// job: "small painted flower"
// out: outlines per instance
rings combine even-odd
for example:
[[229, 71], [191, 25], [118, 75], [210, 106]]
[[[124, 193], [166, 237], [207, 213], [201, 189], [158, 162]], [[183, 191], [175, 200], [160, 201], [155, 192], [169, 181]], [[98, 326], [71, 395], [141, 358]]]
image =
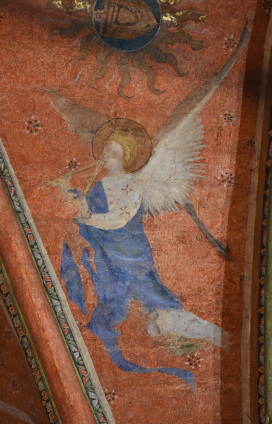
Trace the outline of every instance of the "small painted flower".
[[233, 35], [230, 36], [232, 37], [224, 37], [225, 43], [226, 44], [222, 47], [228, 49], [231, 51], [238, 46], [237, 45], [237, 44], [233, 37]]
[[125, 191], [124, 195], [125, 194], [128, 195], [130, 191], [134, 191], [134, 190], [129, 188], [128, 184], [127, 183], [126, 188], [122, 189], [121, 190], [121, 191]]
[[272, 1], [270, 0], [262, 0], [262, 6], [261, 6], [267, 13], [270, 9], [271, 11], [272, 5]]
[[31, 120], [30, 120], [27, 122], [25, 122], [27, 129], [26, 133], [31, 133], [35, 135], [36, 135], [39, 130], [41, 130], [41, 128], [40, 121], [36, 119], [35, 120], [33, 116], [32, 115]]
[[10, 385], [12, 389], [13, 393], [14, 395], [14, 393], [18, 393], [19, 391], [19, 385], [14, 377], [11, 381], [11, 384]]
[[67, 164], [68, 165], [64, 168], [70, 171], [72, 171], [78, 169], [78, 165], [80, 165], [80, 162], [77, 162], [75, 158], [74, 157], [71, 161], [66, 160]]
[[234, 116], [233, 112], [230, 112], [227, 108], [227, 111], [222, 115], [219, 116], [225, 120], [224, 125], [228, 124], [232, 125], [234, 124], [234, 120], [236, 119]]
[[113, 404], [116, 399], [117, 398], [119, 397], [115, 394], [115, 390], [110, 390], [106, 388], [105, 391], [105, 395], [108, 402]]
[[124, 206], [124, 208], [120, 208], [121, 214], [120, 212], [120, 216], [125, 214], [129, 216], [130, 216], [130, 212], [127, 212], [127, 206]]
[[7, 341], [10, 342], [12, 337], [11, 332], [9, 330], [5, 330], [4, 334]]
[[203, 360], [203, 359], [199, 357], [197, 352], [189, 355], [187, 355], [188, 360], [189, 361], [185, 363], [190, 366], [192, 369], [201, 367], [201, 363]]
[[243, 142], [250, 150], [255, 148], [255, 141], [254, 139], [250, 139], [249, 136], [247, 140]]
[[236, 182], [234, 181], [235, 175], [227, 171], [227, 172], [221, 174], [220, 176], [216, 177], [218, 181], [226, 187], [229, 185], [232, 185]]

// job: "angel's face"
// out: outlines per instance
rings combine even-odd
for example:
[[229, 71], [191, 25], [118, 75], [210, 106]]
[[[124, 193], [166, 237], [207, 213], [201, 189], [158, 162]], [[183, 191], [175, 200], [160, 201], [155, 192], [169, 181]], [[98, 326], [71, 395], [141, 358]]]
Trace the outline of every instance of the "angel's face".
[[102, 158], [101, 158], [104, 163], [104, 167], [110, 172], [116, 172], [120, 171], [120, 173], [123, 169], [123, 150], [121, 146], [118, 143], [114, 142], [110, 142], [104, 147]]

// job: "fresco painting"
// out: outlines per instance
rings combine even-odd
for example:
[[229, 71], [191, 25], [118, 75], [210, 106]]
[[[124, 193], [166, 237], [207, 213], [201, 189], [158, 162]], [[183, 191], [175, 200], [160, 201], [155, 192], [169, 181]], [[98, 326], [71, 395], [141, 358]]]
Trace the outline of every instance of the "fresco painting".
[[[118, 346], [119, 332], [116, 327], [127, 319], [132, 301], [138, 301], [142, 310], [149, 315], [147, 330], [152, 337], [166, 334], [195, 339], [205, 339], [211, 341], [220, 347], [228, 348], [229, 335], [218, 327], [201, 319], [190, 312], [183, 309], [179, 300], [161, 281], [154, 265], [151, 249], [144, 232], [142, 221], [144, 215], [147, 220], [148, 213], [154, 220], [155, 214], [166, 212], [179, 213], [178, 204], [189, 213], [202, 232], [224, 258], [229, 259], [226, 248], [212, 235], [198, 217], [188, 198], [192, 190], [192, 182], [202, 173], [199, 152], [203, 146], [200, 142], [203, 137], [203, 127], [197, 117], [213, 92], [224, 78], [248, 40], [249, 31], [246, 25], [241, 36], [240, 44], [224, 67], [195, 90], [194, 96], [191, 102], [186, 101], [186, 110], [183, 101], [178, 105], [157, 136], [157, 144], [146, 165], [131, 130], [129, 120], [112, 120], [100, 127], [93, 139], [93, 150], [99, 159], [98, 171], [81, 193], [75, 189], [66, 189], [72, 174], [65, 175], [48, 183], [61, 189], [67, 201], [70, 192], [72, 198], [80, 202], [81, 215], [72, 221], [79, 226], [81, 236], [94, 250], [94, 261], [95, 269], [92, 268], [90, 256], [86, 246], [80, 259], [93, 282], [98, 301], [90, 322], [85, 326], [100, 338], [113, 362], [124, 371], [146, 373], [157, 371], [180, 377], [194, 389], [194, 378], [188, 371], [168, 368], [145, 368], [125, 360]], [[86, 307], [82, 282], [79, 269], [74, 260], [71, 250], [65, 240], [62, 253], [60, 280], [64, 280], [69, 298], [81, 308], [82, 312], [86, 315]], [[90, 190], [90, 186], [103, 166], [107, 171], [107, 176], [103, 178]], [[150, 156], [148, 144], [143, 139], [139, 147]], [[69, 103], [69, 113], [73, 113], [73, 107], [78, 111], [78, 106]], [[65, 107], [62, 103], [61, 112], [65, 117]], [[53, 94], [53, 103], [57, 104], [55, 92]], [[142, 129], [142, 139], [147, 137]], [[77, 125], [82, 126], [81, 118]], [[80, 168], [73, 173], [80, 173]]]
[[1, 383], [0, 418], [2, 423], [16, 424], [18, 421], [34, 423], [38, 417], [40, 424], [47, 424], [49, 419], [53, 423], [59, 422], [56, 411], [55, 405], [51, 403], [52, 397], [50, 391], [48, 394], [48, 384], [41, 369], [37, 354], [33, 349], [33, 345], [25, 326], [20, 319], [21, 315], [10, 291], [10, 283], [1, 272], [0, 275], [0, 284], [1, 296], [0, 300], [1, 330], [1, 354], [0, 358], [1, 374]]
[[[241, 422], [241, 370], [239, 344], [241, 340], [243, 264], [246, 223], [242, 220], [247, 207], [238, 205], [236, 226], [229, 230], [228, 218], [233, 187], [237, 180], [234, 174], [245, 59], [255, 5], [254, 0], [245, 0], [236, 4], [223, 2], [178, 0], [135, 0], [59, 1], [51, 0], [34, 10], [26, 11], [23, 18], [14, 5], [3, 5], [3, 49], [8, 53], [12, 15], [16, 44], [11, 48], [21, 66], [13, 68], [5, 75], [1, 119], [1, 138], [49, 258], [92, 360], [113, 416], [105, 422], [122, 424], [222, 423]], [[252, 151], [245, 142], [245, 160], [242, 178], [250, 178]], [[228, 315], [223, 321], [223, 294], [228, 292]], [[231, 268], [231, 277], [225, 278], [226, 262]], [[8, 67], [8, 59], [4, 59], [1, 67]], [[228, 401], [222, 400], [228, 392]]]
[[[70, 25], [66, 28], [56, 26], [50, 29], [48, 33], [51, 40], [57, 35], [66, 39], [78, 37], [75, 42], [80, 42], [79, 54], [69, 60], [74, 61], [85, 61], [91, 56], [96, 58], [97, 70], [91, 69], [87, 82], [89, 88], [95, 88], [95, 82], [103, 79], [107, 69], [107, 60], [114, 57], [114, 50], [127, 53], [116, 56], [118, 71], [121, 80], [118, 84], [118, 95], [122, 97], [132, 97], [123, 91], [132, 81], [135, 74], [138, 80], [136, 90], [140, 94], [139, 85], [143, 74], [147, 77], [147, 88], [154, 94], [160, 94], [161, 90], [155, 87], [157, 73], [160, 68], [166, 73], [169, 84], [169, 69], [166, 65], [170, 65], [177, 76], [184, 77], [189, 71], [182, 71], [179, 62], [181, 58], [185, 63], [191, 60], [185, 49], [180, 49], [182, 45], [188, 46], [191, 52], [203, 49], [206, 39], [198, 39], [193, 35], [199, 33], [190, 23], [200, 24], [207, 18], [207, 9], [198, 11], [193, 8], [187, 8], [181, 2], [131, 1], [128, 8], [127, 2], [103, 1], [98, 1], [93, 4], [94, 10], [93, 15], [81, 16], [75, 16]], [[69, 14], [75, 11], [89, 11], [91, 4], [84, 2], [63, 4], [55, 1], [47, 3], [48, 8], [55, 7]], [[206, 28], [200, 30], [201, 35], [210, 30]], [[76, 79], [77, 79], [86, 67], [82, 67]], [[186, 29], [192, 30], [192, 36]], [[179, 59], [175, 54], [179, 52]], [[67, 45], [73, 47], [74, 43]], [[114, 79], [114, 69], [112, 67], [113, 75]], [[88, 67], [93, 66], [93, 62]]]

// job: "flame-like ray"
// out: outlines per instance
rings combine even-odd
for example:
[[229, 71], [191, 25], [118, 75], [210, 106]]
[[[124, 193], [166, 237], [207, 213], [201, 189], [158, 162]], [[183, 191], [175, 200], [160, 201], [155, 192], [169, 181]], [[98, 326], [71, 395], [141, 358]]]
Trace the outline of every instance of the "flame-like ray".
[[189, 59], [181, 49], [174, 48], [167, 46], [164, 47], [168, 50], [166, 51], [173, 52], [171, 51], [176, 52], [182, 55], [183, 58], [187, 61], [191, 61], [191, 59]]
[[76, 45], [82, 38], [86, 36], [86, 34], [80, 34], [73, 43], [69, 44], [65, 44], [62, 46], [67, 47], [72, 47]]
[[95, 34], [89, 34], [82, 39], [80, 45], [80, 50], [79, 55], [69, 60], [66, 64], [66, 65], [71, 62], [74, 61], [86, 60], [88, 58], [90, 51], [91, 47], [95, 47], [97, 45], [95, 36], [93, 35]]
[[106, 90], [110, 93], [112, 92], [108, 89], [108, 85], [113, 81], [115, 76], [114, 67], [114, 58], [113, 58], [110, 63], [110, 66], [112, 74], [111, 78], [109, 79], [105, 85]]
[[139, 88], [139, 85], [141, 81], [141, 78], [137, 71], [132, 67], [130, 67], [130, 70], [136, 75], [137, 79], [136, 87], [135, 87], [137, 92], [142, 95], [143, 94]]
[[165, 31], [167, 32], [157, 41], [162, 44], [169, 45], [171, 46], [175, 44], [185, 44], [189, 46], [193, 51], [201, 50], [204, 46], [205, 44], [205, 40], [196, 40], [189, 34], [184, 31], [183, 31], [179, 33], [170, 33], [169, 31]]
[[189, 24], [187, 24], [187, 25], [183, 27], [183, 29], [187, 29], [199, 35], [203, 35], [205, 33], [209, 33], [211, 35], [215, 35], [217, 31], [211, 32], [210, 30], [206, 29], [200, 30], [202, 31], [196, 30], [198, 29]]
[[175, 72], [179, 77], [182, 77], [186, 75], [186, 73], [181, 73], [178, 67], [178, 63], [176, 57], [170, 53], [166, 53], [157, 47], [158, 48], [154, 48], [150, 47], [148, 50], [148, 55], [151, 60], [160, 64], [166, 64], [166, 63], [171, 65]]
[[150, 66], [146, 64], [145, 59], [143, 56], [143, 60], [139, 61], [133, 61], [133, 64], [135, 68], [146, 75], [147, 79], [147, 86], [150, 92], [153, 94], [157, 95], [162, 93], [166, 90], [161, 91], [156, 89], [155, 87], [156, 79], [156, 73], [154, 69]]
[[91, 64], [88, 65], [82, 68], [79, 72], [76, 78], [71, 84], [72, 84], [78, 81], [83, 71], [88, 68], [92, 67], [94, 63], [94, 58], [91, 63]]
[[[197, 40], [190, 34], [185, 31], [186, 28], [201, 35], [209, 30], [196, 31], [193, 26], [185, 26], [190, 21], [196, 24], [204, 22], [209, 10], [199, 11], [192, 8], [181, 8], [188, 0], [181, 0], [174, 3], [167, 0], [160, 2], [161, 16], [161, 27], [156, 37], [151, 44], [144, 47], [134, 52], [119, 52], [106, 45], [95, 32], [91, 11], [95, 1], [93, 0], [85, 11], [85, 16], [76, 17], [67, 28], [54, 27], [49, 31], [48, 35], [51, 40], [53, 36], [58, 35], [66, 39], [71, 39], [77, 37], [72, 43], [63, 47], [74, 47], [80, 40], [80, 45], [79, 54], [75, 57], [71, 58], [66, 64], [75, 61], [86, 60], [95, 51], [97, 66], [95, 70], [88, 78], [87, 84], [90, 88], [95, 89], [94, 84], [105, 76], [107, 68], [107, 63], [110, 56], [117, 56], [118, 73], [122, 77], [117, 90], [118, 95], [124, 98], [129, 96], [124, 96], [124, 89], [130, 84], [132, 73], [137, 73], [137, 77], [141, 78], [142, 73], [146, 75], [148, 88], [152, 94], [160, 95], [163, 92], [155, 88], [156, 80], [156, 67], [164, 70], [169, 82], [169, 69], [163, 65], [170, 65], [177, 76], [182, 77], [187, 74], [179, 69], [178, 61], [179, 57], [173, 53], [176, 52], [180, 54], [185, 61], [190, 60], [182, 50], [180, 50], [180, 45], [187, 45], [194, 51], [201, 50], [204, 46], [206, 40]], [[61, 10], [66, 14], [71, 15], [76, 12], [73, 8], [73, 2], [61, 3]], [[205, 0], [190, 0], [191, 2], [199, 4]], [[139, 87], [140, 80], [138, 80], [135, 91], [139, 92]], [[84, 31], [91, 31], [91, 34], [84, 34]], [[54, 4], [49, 0], [48, 7]], [[130, 62], [135, 69], [129, 67]], [[80, 72], [76, 78], [80, 78]]]
[[160, 64], [156, 63], [155, 62], [155, 66], [159, 68], [164, 70], [166, 75], [167, 80], [170, 85], [172, 85], [172, 83], [169, 78], [169, 70], [164, 66]]
[[88, 87], [89, 87], [96, 90], [98, 89], [94, 87], [94, 82], [98, 81], [104, 77], [106, 73], [107, 69], [107, 64], [108, 58], [112, 55], [112, 51], [108, 48], [109, 49], [98, 49], [96, 53], [96, 57], [97, 67], [96, 71], [91, 75], [90, 76], [87, 82]]
[[64, 38], [68, 39], [69, 38], [73, 38], [78, 35], [80, 31], [87, 30], [93, 30], [93, 24], [92, 19], [89, 15], [80, 19], [76, 19], [72, 21], [68, 28], [59, 28], [55, 27], [51, 29], [48, 33], [48, 37], [51, 39], [54, 35], [59, 35]]
[[130, 71], [127, 65], [127, 61], [121, 56], [119, 56], [118, 59], [118, 71], [121, 77], [121, 81], [118, 87], [118, 88], [117, 92], [120, 97], [124, 97], [129, 98], [131, 97], [129, 96], [124, 95], [123, 90], [128, 86], [131, 81], [131, 76]]

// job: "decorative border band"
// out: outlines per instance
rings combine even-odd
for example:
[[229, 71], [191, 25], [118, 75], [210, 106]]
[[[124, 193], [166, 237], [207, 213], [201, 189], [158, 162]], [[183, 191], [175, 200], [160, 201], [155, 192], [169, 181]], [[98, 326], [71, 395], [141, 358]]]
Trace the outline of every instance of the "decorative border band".
[[[265, 310], [264, 306], [265, 302], [264, 295], [265, 297], [266, 275], [267, 247], [268, 203], [269, 205], [270, 192], [269, 188], [270, 180], [272, 149], [272, 137], [270, 134], [266, 162], [265, 182], [263, 198], [262, 219], [261, 241], [260, 250], [259, 286], [258, 322], [258, 374], [257, 378], [258, 392], [258, 408], [259, 424], [265, 424], [265, 396], [264, 389], [265, 379], [264, 356], [264, 345], [265, 341], [264, 328]], [[272, 114], [271, 116], [270, 130], [272, 130]]]
[[31, 339], [25, 323], [20, 310], [12, 292], [12, 287], [4, 269], [2, 262], [0, 258], [0, 291], [5, 303], [8, 313], [10, 317], [19, 341], [21, 345], [28, 364], [40, 394], [41, 399], [48, 417], [51, 424], [61, 424], [61, 421], [57, 412], [51, 393], [36, 352]]
[[[260, 362], [263, 358], [264, 370], [264, 375], [259, 377], [259, 383], [258, 387], [259, 391], [259, 404], [261, 402], [260, 417], [260, 423], [272, 424], [272, 403], [271, 399], [272, 389], [272, 377], [271, 373], [272, 369], [272, 319], [271, 321], [272, 313], [272, 197], [270, 192], [272, 181], [271, 162], [272, 150], [272, 109], [271, 107], [270, 116], [269, 140], [268, 155], [267, 170], [266, 178], [265, 193], [267, 198], [263, 206], [266, 212], [267, 222], [267, 227], [266, 232], [263, 237], [267, 243], [266, 252], [261, 267], [265, 276], [265, 284], [260, 289], [260, 298], [264, 306], [264, 316], [259, 322], [259, 331], [264, 334], [263, 341], [263, 345], [260, 345], [259, 356]], [[264, 389], [260, 391], [260, 378]], [[260, 397], [263, 391], [263, 398], [260, 402]]]
[[[27, 214], [21, 198], [23, 194], [19, 193], [19, 187], [6, 154], [4, 147], [0, 143], [0, 175], [2, 179], [19, 224], [37, 269], [46, 294], [55, 318], [76, 372], [83, 391], [92, 411], [97, 424], [116, 424], [109, 407], [103, 398], [103, 409], [101, 405], [101, 395], [102, 389], [97, 395], [98, 377], [90, 374], [90, 365], [88, 368], [82, 356], [81, 349], [75, 338], [61, 300], [58, 293], [55, 283], [48, 270], [48, 264], [40, 248], [35, 230], [33, 230], [34, 224], [30, 223], [31, 217], [27, 219]], [[96, 390], [93, 386], [96, 385]]]

